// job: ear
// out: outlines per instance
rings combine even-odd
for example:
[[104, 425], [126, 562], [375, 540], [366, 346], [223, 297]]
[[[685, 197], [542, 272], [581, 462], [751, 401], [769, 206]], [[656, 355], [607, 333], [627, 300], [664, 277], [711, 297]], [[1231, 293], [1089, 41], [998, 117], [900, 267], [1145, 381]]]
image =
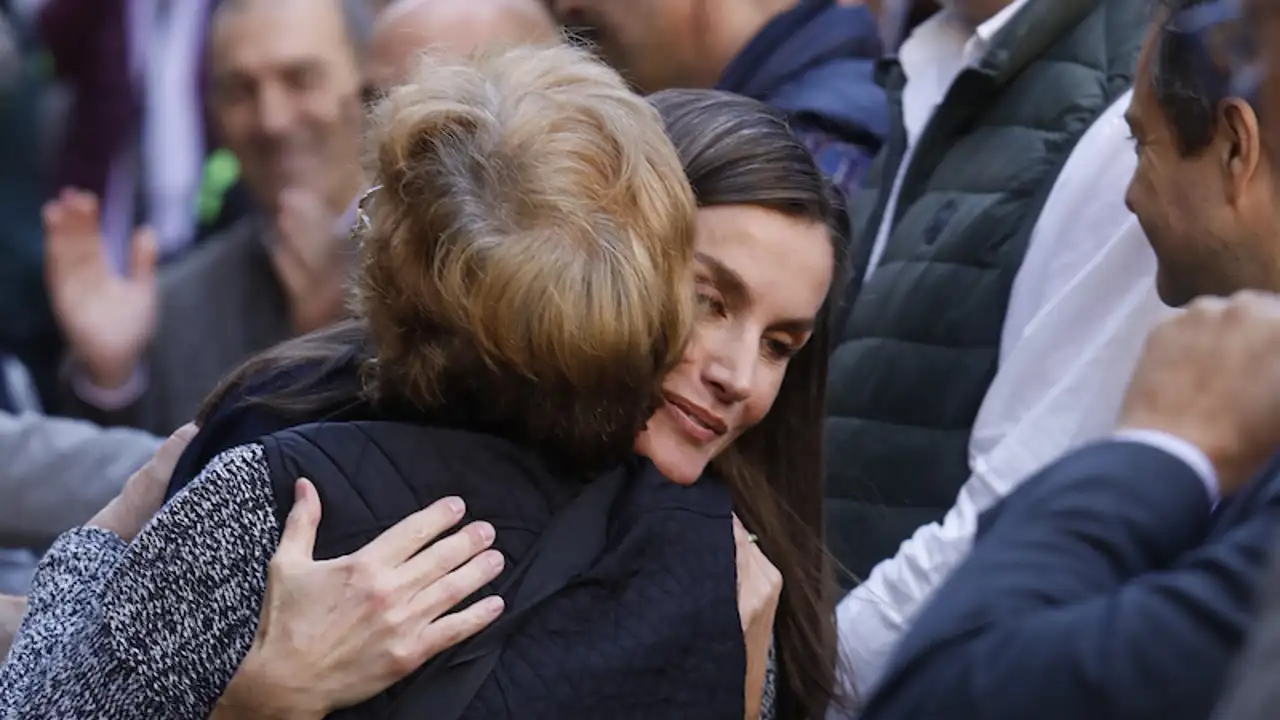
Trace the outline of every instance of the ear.
[[1224, 178], [1229, 200], [1233, 205], [1242, 200], [1259, 170], [1263, 152], [1257, 115], [1247, 101], [1237, 98], [1228, 98], [1220, 103], [1218, 114], [1219, 134], [1223, 153], [1222, 157]]

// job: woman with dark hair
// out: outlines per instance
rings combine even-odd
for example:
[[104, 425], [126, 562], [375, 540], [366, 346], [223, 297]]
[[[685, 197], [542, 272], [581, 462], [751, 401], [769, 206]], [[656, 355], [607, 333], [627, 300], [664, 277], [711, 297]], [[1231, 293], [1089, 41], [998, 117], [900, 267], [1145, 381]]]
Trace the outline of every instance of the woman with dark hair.
[[[165, 526], [199, 534], [245, 521], [192, 498], [207, 487], [269, 473], [272, 511], [247, 508], [268, 528], [284, 508], [281, 483], [301, 471], [317, 480], [327, 508], [339, 508], [317, 552], [344, 553], [439, 494], [456, 488], [476, 518], [493, 520], [498, 546], [515, 566], [493, 585], [507, 601], [508, 614], [490, 629], [349, 713], [353, 718], [416, 710], [436, 716], [521, 717], [820, 717], [831, 699], [835, 664], [831, 571], [821, 544], [821, 416], [833, 274], [843, 263], [839, 207], [812, 161], [777, 114], [752, 101], [709, 92], [670, 92], [653, 98], [700, 202], [692, 246], [699, 316], [688, 345], [675, 325], [649, 323], [654, 308], [677, 302], [653, 287], [649, 300], [599, 282], [532, 298], [532, 285], [513, 286], [529, 268], [565, 252], [564, 228], [541, 236], [543, 245], [499, 259], [498, 273], [475, 273], [492, 241], [422, 263], [401, 207], [427, 188], [386, 168], [422, 165], [420, 140], [381, 158], [383, 188], [373, 195], [361, 304], [365, 320], [283, 346], [232, 377], [210, 404], [209, 429], [255, 412], [281, 425], [312, 423], [223, 453], [148, 529], [157, 537]], [[249, 612], [209, 625], [210, 609], [190, 597], [178, 607], [197, 616], [179, 635], [195, 642], [211, 633], [230, 645], [202, 655], [217, 668], [190, 667], [190, 658], [162, 658], [172, 645], [146, 655], [195, 672], [163, 697], [194, 699], [207, 711], [254, 631]], [[217, 544], [230, 558], [210, 558], [206, 542], [188, 543], [200, 560], [150, 573], [136, 564], [110, 583], [176, 583], [201, 592], [191, 573], [221, 580], [232, 607], [251, 603], [253, 584], [221, 570], [238, 562], [258, 567], [271, 544], [248, 529], [249, 536]], [[427, 442], [443, 458], [475, 438], [429, 428], [447, 443], [430, 443], [423, 421], [517, 439], [515, 447], [484, 443], [461, 464], [429, 462], [411, 472], [394, 461]], [[668, 226], [642, 229], [669, 251], [679, 247], [679, 206], [657, 212], [625, 197], [637, 219], [664, 218]], [[607, 320], [651, 338], [644, 349], [582, 332]], [[672, 482], [649, 483], [644, 464], [623, 458], [621, 469], [598, 474], [631, 446]], [[464, 137], [486, 121], [464, 105], [453, 105], [452, 128]], [[119, 717], [169, 715], [134, 698], [114, 707]], [[433, 166], [467, 175], [485, 164], [475, 155]], [[550, 303], [559, 326], [546, 330], [525, 310]], [[676, 259], [644, 285], [686, 281]], [[740, 531], [737, 547], [728, 533], [730, 505], [759, 537]], [[640, 394], [657, 394], [619, 448]], [[378, 485], [399, 478], [411, 492], [371, 498]], [[132, 599], [173, 606], [172, 587]], [[488, 486], [525, 503], [523, 515], [498, 502]], [[504, 463], [514, 458], [532, 477], [514, 484]], [[139, 539], [149, 562], [164, 565], [164, 551]], [[527, 230], [531, 202], [506, 219]], [[459, 231], [456, 217], [427, 235], [442, 238]], [[148, 636], [136, 623], [125, 622], [113, 634]], [[536, 140], [559, 154], [543, 123]], [[562, 324], [565, 311], [585, 313], [576, 327]], [[603, 536], [587, 531], [603, 517], [610, 518]], [[215, 515], [204, 526], [185, 509]], [[497, 311], [475, 302], [481, 296], [497, 302]], [[542, 408], [542, 414], [512, 413], [513, 408]], [[568, 297], [581, 311], [554, 305]], [[619, 148], [597, 147], [604, 158]]]
[[[733, 489], [736, 512], [758, 535], [759, 546], [783, 576], [774, 637], [783, 687], [775, 694], [780, 718], [819, 717], [834, 694], [832, 671], [835, 663], [831, 568], [822, 540], [821, 429], [830, 325], [841, 287], [822, 268], [823, 259], [843, 268], [847, 254], [847, 220], [840, 201], [778, 113], [756, 101], [717, 91], [667, 90], [650, 97], [675, 145], [699, 206], [694, 249], [697, 295], [702, 311], [681, 365], [663, 383], [678, 399], [701, 395], [708, 405], [734, 408], [752, 426], [730, 444], [689, 442], [664, 407], [649, 423], [654, 432], [642, 435], [637, 448], [671, 478], [687, 482], [707, 465]], [[371, 406], [361, 388], [359, 369], [372, 353], [366, 328], [357, 321], [279, 347], [247, 364], [212, 394], [202, 411], [204, 444], [183, 459], [189, 467], [199, 467], [228, 447], [316, 418], [353, 419], [384, 417], [387, 410]], [[786, 310], [822, 302], [816, 317]]]

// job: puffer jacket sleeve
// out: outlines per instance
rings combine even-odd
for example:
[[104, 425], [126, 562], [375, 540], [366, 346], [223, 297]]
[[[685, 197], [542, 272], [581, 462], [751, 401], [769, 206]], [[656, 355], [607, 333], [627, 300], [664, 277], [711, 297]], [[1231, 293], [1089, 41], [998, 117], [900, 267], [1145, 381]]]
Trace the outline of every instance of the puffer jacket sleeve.
[[115, 720], [154, 720], [207, 717], [250, 647], [256, 631], [269, 562], [280, 535], [262, 446], [254, 444], [231, 449], [215, 458], [189, 487], [176, 496], [128, 546], [105, 531], [86, 528], [67, 533], [43, 561], [30, 598], [30, 608], [6, 663], [0, 667], [0, 718], [111, 718]]

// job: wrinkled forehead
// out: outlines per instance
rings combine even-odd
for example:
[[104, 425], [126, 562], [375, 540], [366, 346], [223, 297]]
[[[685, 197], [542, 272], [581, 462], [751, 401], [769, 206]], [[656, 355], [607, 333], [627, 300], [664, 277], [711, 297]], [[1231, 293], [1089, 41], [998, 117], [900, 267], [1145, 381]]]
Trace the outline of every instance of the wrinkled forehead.
[[339, 0], [228, 0], [218, 8], [211, 29], [211, 58], [214, 70], [252, 73], [270, 68], [304, 63], [323, 64], [334, 62], [355, 62], [354, 55]]

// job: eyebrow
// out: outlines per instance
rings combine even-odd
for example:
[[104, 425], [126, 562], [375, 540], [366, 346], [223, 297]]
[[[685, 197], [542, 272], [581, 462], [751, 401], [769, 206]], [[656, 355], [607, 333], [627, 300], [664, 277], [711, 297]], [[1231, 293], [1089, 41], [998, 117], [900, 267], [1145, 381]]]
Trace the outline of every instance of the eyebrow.
[[[694, 257], [708, 269], [712, 276], [713, 283], [725, 294], [745, 302], [750, 300], [751, 294], [748, 286], [740, 274], [717, 259], [704, 253], [695, 252]], [[815, 318], [798, 318], [783, 321], [771, 325], [770, 329], [793, 334], [802, 334], [814, 331]]]
[[744, 301], [749, 300], [751, 294], [745, 281], [739, 273], [712, 256], [696, 251], [693, 256], [710, 271], [714, 283], [723, 293]]

